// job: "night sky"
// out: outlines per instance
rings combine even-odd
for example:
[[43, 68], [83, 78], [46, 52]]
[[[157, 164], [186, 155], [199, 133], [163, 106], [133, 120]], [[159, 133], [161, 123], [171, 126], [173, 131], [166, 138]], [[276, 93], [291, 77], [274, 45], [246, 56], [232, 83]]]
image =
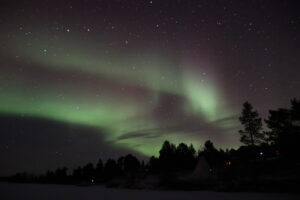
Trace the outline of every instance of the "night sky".
[[0, 175], [27, 170], [36, 171], [65, 166], [71, 167], [101, 158], [115, 157], [129, 153], [133, 153], [141, 158], [157, 154], [164, 140], [168, 140], [177, 144], [181, 142], [192, 143], [198, 150], [206, 139], [211, 139], [217, 147], [232, 148], [240, 146], [238, 131], [240, 127], [238, 119], [244, 101], [249, 100], [264, 118], [269, 109], [289, 106], [289, 100], [294, 97], [300, 98], [300, 37], [300, 7], [298, 1], [263, 1], [165, 0], [71, 1], [9, 1], [0, 2], [0, 171]]

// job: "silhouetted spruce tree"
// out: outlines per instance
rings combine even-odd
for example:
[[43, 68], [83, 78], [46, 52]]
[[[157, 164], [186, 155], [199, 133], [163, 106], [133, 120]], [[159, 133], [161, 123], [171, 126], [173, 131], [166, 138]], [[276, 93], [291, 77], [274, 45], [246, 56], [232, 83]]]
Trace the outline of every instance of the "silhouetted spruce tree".
[[140, 167], [140, 163], [138, 159], [132, 155], [131, 154], [127, 154], [129, 155], [125, 156], [124, 161], [124, 172], [127, 173], [134, 174], [132, 173], [137, 173], [139, 171]]
[[176, 166], [176, 170], [181, 171], [188, 171], [193, 169], [195, 161], [195, 151], [192, 145], [189, 147], [185, 144], [184, 143], [180, 143], [177, 147], [176, 149], [175, 156]]
[[215, 168], [219, 167], [221, 163], [220, 158], [220, 154], [216, 148], [215, 148], [213, 143], [209, 140], [207, 140], [204, 145], [204, 147], [202, 151], [200, 151], [198, 157], [204, 156], [205, 160], [209, 163], [210, 167]]
[[94, 181], [96, 172], [94, 167], [92, 163], [89, 163], [83, 167], [82, 172], [83, 177], [84, 181], [88, 182], [89, 183], [95, 182]]
[[99, 183], [103, 182], [103, 177], [104, 179], [103, 174], [103, 167], [104, 169], [103, 163], [101, 159], [100, 158], [96, 166], [96, 168], [95, 176], [96, 176], [95, 178], [97, 183]]
[[111, 180], [109, 179], [117, 178], [115, 177], [119, 176], [120, 170], [118, 166], [116, 161], [112, 159], [108, 159], [106, 163], [105, 162], [104, 171], [104, 176], [106, 181]]
[[83, 180], [83, 172], [81, 167], [79, 165], [79, 167], [73, 170], [73, 172], [72, 176], [73, 180], [75, 183], [79, 183], [83, 181], [82, 178]]
[[133, 184], [137, 178], [140, 172], [140, 168], [141, 166], [139, 160], [137, 158], [130, 154], [129, 154], [125, 156], [124, 161], [124, 171], [125, 177], [126, 177], [129, 184]]
[[120, 171], [120, 175], [123, 175], [124, 169], [124, 161], [125, 157], [124, 156], [120, 156], [122, 157], [119, 157], [117, 161], [117, 165]]
[[66, 183], [67, 181], [67, 177], [68, 179], [67, 174], [67, 172], [68, 168], [66, 167], [62, 167], [64, 168], [58, 168], [55, 172], [55, 182], [58, 183]]
[[54, 172], [53, 172], [50, 170], [49, 169], [46, 173], [46, 174], [44, 179], [46, 183], [50, 183], [54, 182]]
[[162, 170], [164, 172], [171, 172], [175, 170], [176, 168], [175, 163], [176, 157], [175, 159], [176, 150], [176, 146], [168, 141], [165, 141], [162, 146], [161, 150], [159, 152], [159, 156], [160, 170]]
[[183, 143], [181, 143], [177, 146], [175, 154], [176, 158], [175, 156], [176, 166], [175, 164], [176, 170], [181, 171], [185, 171], [187, 166], [185, 165], [187, 165], [187, 161], [189, 150], [187, 145]]
[[160, 170], [160, 166], [159, 159], [153, 156], [151, 156], [149, 160], [148, 167], [150, 173], [158, 173]]
[[291, 101], [291, 105], [290, 109], [285, 109], [271, 110], [270, 109], [268, 119], [264, 120], [266, 121], [268, 127], [271, 131], [268, 132], [268, 139], [270, 143], [274, 145], [286, 156], [291, 157], [289, 158], [295, 157], [293, 158], [299, 157], [299, 148], [297, 148], [298, 144], [300, 140], [300, 100], [292, 99]]
[[244, 127], [244, 129], [239, 131], [239, 132], [241, 136], [240, 141], [243, 143], [247, 145], [252, 145], [252, 146], [261, 144], [264, 140], [264, 135], [262, 132], [262, 120], [259, 116], [257, 111], [253, 109], [252, 105], [248, 102], [243, 103], [243, 108], [242, 113], [239, 119], [241, 123]]
[[266, 133], [268, 137], [267, 140], [273, 145], [280, 145], [280, 141], [283, 139], [285, 134], [288, 134], [289, 130], [291, 127], [291, 123], [290, 114], [288, 109], [279, 109], [277, 110], [269, 110], [269, 115], [267, 119], [265, 121], [267, 125], [270, 130]]
[[143, 159], [140, 165], [140, 170], [143, 174], [144, 175], [145, 175], [146, 169], [145, 161]]
[[193, 146], [194, 145], [190, 144], [189, 149], [188, 158], [187, 165], [187, 169], [190, 170], [194, 170], [197, 160], [196, 157], [196, 151]]

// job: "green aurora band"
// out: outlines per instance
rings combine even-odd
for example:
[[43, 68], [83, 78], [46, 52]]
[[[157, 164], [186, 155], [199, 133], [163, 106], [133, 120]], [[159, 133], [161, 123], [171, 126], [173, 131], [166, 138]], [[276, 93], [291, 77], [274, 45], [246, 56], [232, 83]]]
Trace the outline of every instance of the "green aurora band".
[[[169, 140], [175, 143], [183, 142], [192, 143], [198, 148], [202, 143], [201, 132], [197, 135], [181, 129], [168, 130], [167, 127], [176, 125], [171, 122], [161, 122], [151, 115], [160, 102], [162, 94], [169, 94], [184, 100], [184, 116], [199, 119], [199, 124], [208, 124], [237, 114], [234, 110], [228, 106], [212, 73], [202, 74], [195, 70], [195, 66], [186, 66], [184, 61], [173, 61], [157, 53], [144, 51], [137, 57], [125, 51], [113, 52], [106, 56], [104, 50], [100, 51], [101, 45], [94, 45], [86, 41], [81, 43], [77, 37], [66, 40], [59, 39], [54, 42], [50, 42], [46, 40], [31, 41], [29, 46], [27, 40], [13, 40], [6, 42], [10, 44], [7, 52], [2, 52], [9, 61], [18, 56], [15, 62], [24, 63], [23, 71], [27, 70], [26, 66], [30, 65], [44, 72], [62, 72], [69, 75], [80, 74], [84, 79], [91, 76], [100, 78], [104, 77], [113, 83], [122, 86], [119, 91], [111, 90], [104, 85], [95, 86], [102, 91], [100, 95], [83, 83], [70, 81], [65, 84], [57, 83], [53, 80], [35, 81], [25, 76], [23, 77], [19, 69], [9, 62], [0, 69], [1, 74], [8, 68], [14, 68], [9, 76], [1, 76], [0, 113], [18, 114], [48, 118], [70, 123], [75, 123], [95, 127], [104, 128], [106, 132], [104, 136], [105, 140], [113, 142], [146, 155], [157, 155], [157, 151], [160, 147], [163, 140]], [[158, 130], [162, 133], [160, 137], [138, 137], [118, 140], [123, 134], [147, 131], [150, 135]], [[236, 122], [224, 123], [213, 124], [220, 130], [226, 130], [237, 126]], [[138, 88], [146, 91], [146, 95], [127, 95], [127, 89]]]

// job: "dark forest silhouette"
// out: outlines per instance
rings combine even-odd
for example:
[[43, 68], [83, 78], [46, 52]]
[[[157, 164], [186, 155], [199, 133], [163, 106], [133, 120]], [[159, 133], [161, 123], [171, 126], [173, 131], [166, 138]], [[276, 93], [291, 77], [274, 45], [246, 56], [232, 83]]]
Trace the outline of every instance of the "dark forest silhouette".
[[245, 144], [237, 149], [217, 149], [211, 140], [206, 141], [203, 148], [196, 151], [192, 144], [188, 145], [183, 143], [176, 145], [168, 141], [164, 142], [157, 157], [152, 156], [148, 162], [140, 161], [134, 156], [130, 154], [121, 157], [115, 160], [109, 158], [105, 163], [100, 158], [96, 164], [90, 163], [78, 167], [72, 171], [65, 167], [59, 168], [53, 171], [48, 171], [44, 174], [38, 176], [29, 174], [25, 172], [8, 177], [2, 178], [2, 180], [14, 182], [23, 182], [46, 183], [86, 185], [99, 184], [105, 184], [112, 187], [116, 186], [134, 188], [144, 188], [146, 187], [182, 189], [210, 189], [226, 191], [238, 190], [249, 191], [299, 191], [300, 175], [300, 160], [298, 144], [300, 140], [300, 100], [292, 99], [290, 108], [285, 109], [269, 110], [269, 116], [264, 120], [269, 130], [263, 131], [263, 122], [258, 113], [249, 102], [245, 102], [239, 119], [244, 129], [239, 131], [241, 143]]

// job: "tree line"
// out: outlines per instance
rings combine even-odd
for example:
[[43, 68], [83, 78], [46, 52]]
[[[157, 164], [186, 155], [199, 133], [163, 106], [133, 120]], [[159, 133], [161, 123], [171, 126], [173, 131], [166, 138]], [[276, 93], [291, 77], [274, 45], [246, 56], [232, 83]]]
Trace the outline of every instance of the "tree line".
[[299, 153], [299, 148], [296, 148], [300, 140], [300, 100], [292, 99], [290, 103], [291, 103], [290, 108], [280, 108], [276, 110], [269, 110], [268, 118], [264, 120], [266, 124], [268, 129], [264, 131], [263, 128], [262, 118], [260, 117], [258, 113], [248, 101], [243, 104], [243, 110], [240, 118], [239, 119], [241, 123], [244, 127], [244, 129], [239, 131], [241, 137], [240, 138], [241, 142], [248, 146], [251, 145], [251, 146], [268, 145], [275, 147], [279, 153], [287, 157], [292, 158], [296, 158], [295, 155]]
[[[196, 151], [192, 144], [188, 145], [184, 143], [176, 145], [168, 141], [163, 142], [158, 157], [152, 156], [148, 162], [141, 161], [131, 154], [114, 159], [109, 159], [105, 162], [100, 158], [96, 164], [90, 163], [70, 171], [67, 167], [59, 168], [53, 171], [48, 170], [46, 173], [38, 176], [25, 173], [19, 173], [5, 179], [9, 181], [24, 182], [52, 183], [75, 184], [103, 184], [112, 185], [117, 184], [116, 180], [122, 181], [122, 185], [130, 187], [135, 187], [145, 180], [152, 176], [159, 177], [160, 184], [171, 185], [178, 182], [178, 177], [191, 176], [199, 164], [199, 160], [204, 159], [209, 168], [208, 175], [212, 179], [228, 183], [233, 180], [251, 179], [256, 180], [254, 185], [257, 185], [257, 181], [258, 177], [267, 176], [275, 176], [287, 171], [295, 171], [293, 175], [298, 177], [298, 186], [300, 178], [299, 161], [299, 149], [297, 146], [300, 140], [300, 100], [292, 99], [291, 104], [289, 108], [280, 108], [276, 110], [270, 110], [267, 119], [262, 119], [257, 112], [249, 102], [245, 102], [241, 113], [239, 119], [244, 128], [239, 131], [240, 136], [240, 140], [244, 145], [236, 149], [217, 149], [211, 140], [206, 141], [202, 149]], [[267, 124], [263, 129], [263, 120]]]

